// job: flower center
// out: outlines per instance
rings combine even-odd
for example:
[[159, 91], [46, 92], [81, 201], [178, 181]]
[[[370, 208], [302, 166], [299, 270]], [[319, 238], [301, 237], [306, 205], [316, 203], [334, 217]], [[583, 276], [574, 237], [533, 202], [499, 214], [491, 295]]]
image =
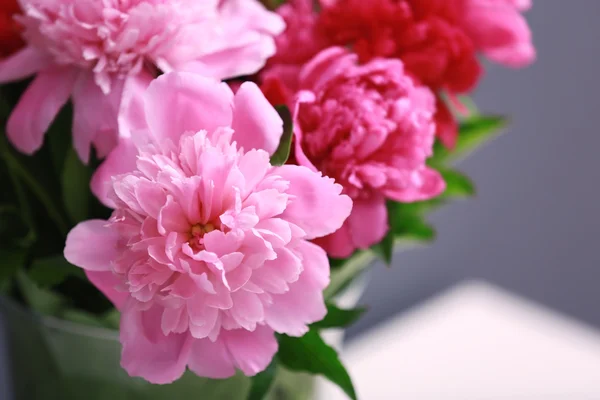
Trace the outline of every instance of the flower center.
[[203, 249], [203, 238], [205, 234], [213, 231], [217, 228], [211, 223], [205, 224], [196, 224], [191, 227], [189, 243], [191, 247], [195, 250], [199, 250]]

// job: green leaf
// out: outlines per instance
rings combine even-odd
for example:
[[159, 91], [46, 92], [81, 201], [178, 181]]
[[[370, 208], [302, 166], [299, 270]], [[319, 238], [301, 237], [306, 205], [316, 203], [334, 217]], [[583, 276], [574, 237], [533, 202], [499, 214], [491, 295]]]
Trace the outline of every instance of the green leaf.
[[290, 337], [286, 335], [281, 335], [279, 342], [279, 349], [277, 357], [282, 364], [290, 370], [307, 372], [322, 375], [341, 388], [351, 399], [356, 400], [356, 394], [350, 377], [339, 359], [336, 351], [322, 340], [317, 331], [313, 330], [301, 337]]
[[42, 288], [50, 287], [58, 284], [64, 281], [69, 276], [76, 276], [85, 280], [85, 274], [82, 269], [71, 264], [61, 255], [55, 256], [37, 259], [33, 261], [29, 273], [29, 278]]
[[95, 315], [82, 310], [74, 309], [67, 309], [61, 312], [61, 317], [62, 319], [76, 323], [85, 325], [104, 328], [106, 326], [102, 319]]
[[267, 394], [272, 386], [276, 376], [277, 368], [277, 362], [275, 358], [271, 363], [265, 370], [251, 378], [251, 387], [248, 395], [247, 400], [261, 400], [265, 399]]
[[441, 168], [437, 170], [440, 172], [446, 183], [446, 189], [442, 195], [443, 198], [468, 197], [474, 196], [476, 192], [475, 186], [470, 178], [458, 171], [450, 169]]
[[72, 111], [72, 105], [69, 103], [64, 106], [56, 117], [47, 132], [45, 138], [49, 151], [54, 170], [57, 176], [61, 175], [68, 157], [68, 153], [72, 150], [72, 133], [71, 135], [73, 118]]
[[46, 189], [36, 178], [21, 162], [11, 151], [7, 142], [4, 134], [0, 131], [0, 156], [4, 161], [14, 179], [24, 184], [35, 196], [43, 206], [46, 212], [56, 225], [60, 232], [66, 236], [69, 230], [69, 226], [64, 219], [59, 208], [55, 205], [52, 197]]
[[73, 223], [76, 223], [86, 219], [88, 215], [89, 202], [90, 196], [89, 184], [91, 176], [90, 170], [84, 165], [80, 161], [75, 151], [72, 149], [68, 152], [62, 175], [62, 195], [66, 210]]
[[26, 255], [25, 251], [21, 250], [0, 250], [0, 282], [4, 282], [14, 277], [19, 269], [24, 268], [25, 261]]
[[392, 261], [393, 256], [395, 236], [393, 232], [389, 232], [380, 243], [378, 243], [371, 247], [371, 249], [380, 259], [386, 263], [386, 265], [390, 266]]
[[102, 320], [104, 324], [107, 328], [112, 329], [118, 330], [119, 329], [120, 319], [121, 314], [120, 313], [117, 309], [112, 309], [103, 314], [102, 319]]
[[351, 309], [341, 309], [333, 304], [327, 304], [327, 314], [324, 319], [311, 325], [311, 327], [316, 329], [335, 328], [346, 327], [357, 321], [367, 310], [367, 309], [363, 307]]
[[290, 153], [293, 134], [293, 123], [291, 114], [289, 110], [285, 105], [275, 107], [277, 111], [284, 123], [283, 131], [278, 148], [273, 154], [270, 159], [271, 165], [276, 166], [284, 165], [288, 160]]
[[394, 236], [395, 240], [401, 239], [406, 240], [427, 241], [432, 240], [435, 236], [435, 230], [426, 222], [423, 211], [417, 203], [406, 204], [388, 201], [388, 214], [390, 229]]
[[486, 142], [495, 137], [498, 132], [507, 125], [507, 121], [504, 117], [494, 116], [477, 115], [465, 121], [460, 125], [458, 138], [455, 148], [450, 150], [438, 143], [434, 146], [434, 156], [429, 159], [428, 164], [435, 167], [442, 166], [452, 162], [455, 162], [465, 157]]
[[26, 275], [24, 271], [18, 271], [17, 276], [17, 282], [22, 293], [26, 301], [32, 309], [42, 314], [47, 315], [56, 316], [60, 314], [66, 304], [66, 300], [60, 295], [49, 290], [40, 288]]

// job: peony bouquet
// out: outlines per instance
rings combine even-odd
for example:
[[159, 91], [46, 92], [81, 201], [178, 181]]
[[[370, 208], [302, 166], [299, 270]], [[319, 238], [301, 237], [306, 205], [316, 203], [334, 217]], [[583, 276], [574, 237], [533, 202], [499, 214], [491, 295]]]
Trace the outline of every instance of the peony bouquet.
[[340, 308], [335, 301], [376, 256], [389, 263], [397, 246], [429, 241], [435, 236], [426, 215], [448, 201], [473, 195], [473, 183], [452, 164], [490, 138], [504, 125], [504, 118], [480, 114], [468, 97], [482, 76], [482, 58], [514, 68], [530, 64], [536, 56], [523, 12], [530, 7], [530, 0], [298, 0], [280, 1], [232, 0], [6, 0], [0, 8], [0, 105], [3, 133], [0, 137], [0, 175], [4, 188], [0, 205], [2, 267], [0, 281], [3, 297], [28, 306], [44, 319], [119, 331], [120, 366], [130, 376], [155, 384], [170, 384], [189, 374], [215, 381], [241, 375], [244, 381], [221, 381], [246, 385], [241, 398], [261, 399], [271, 391], [279, 370], [320, 374], [339, 386], [351, 398], [357, 398], [350, 379], [335, 351], [321, 336], [323, 329], [343, 328], [357, 319], [365, 309]]

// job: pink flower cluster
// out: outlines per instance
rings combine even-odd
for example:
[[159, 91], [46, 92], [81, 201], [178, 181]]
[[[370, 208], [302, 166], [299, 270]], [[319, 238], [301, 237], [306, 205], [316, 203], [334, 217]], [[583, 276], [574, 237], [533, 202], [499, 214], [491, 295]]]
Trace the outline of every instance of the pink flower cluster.
[[[479, 54], [512, 67], [527, 65], [535, 56], [530, 32], [521, 12], [530, 6], [529, 0], [320, 0], [290, 0], [273, 13], [256, 0], [19, 0], [22, 13], [16, 16], [10, 57], [0, 60], [0, 84], [34, 77], [8, 119], [6, 131], [12, 145], [28, 155], [37, 151], [57, 114], [70, 100], [73, 110], [73, 146], [83, 163], [93, 155], [105, 159], [92, 178], [91, 190], [112, 212], [110, 219], [82, 221], [68, 234], [64, 254], [69, 262], [86, 270], [89, 280], [121, 310], [122, 365], [130, 374], [158, 384], [176, 381], [188, 368], [200, 376], [225, 379], [239, 370], [249, 376], [266, 369], [278, 349], [275, 333], [301, 336], [327, 313], [322, 292], [329, 283], [329, 257], [344, 258], [379, 243], [389, 231], [386, 202], [414, 202], [434, 198], [446, 189], [441, 175], [427, 165], [436, 137], [451, 148], [456, 139], [456, 122], [442, 98], [471, 91], [481, 74]], [[283, 121], [271, 105], [286, 104], [294, 116], [292, 155], [284, 166], [270, 160], [281, 144]], [[220, 80], [250, 75], [255, 82], [236, 84], [236, 94]]]

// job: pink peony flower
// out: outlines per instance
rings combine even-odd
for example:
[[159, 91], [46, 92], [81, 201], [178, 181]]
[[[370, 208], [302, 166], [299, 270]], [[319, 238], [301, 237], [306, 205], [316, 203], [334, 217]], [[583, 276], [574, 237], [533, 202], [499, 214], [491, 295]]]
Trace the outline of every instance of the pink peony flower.
[[329, 266], [326, 252], [309, 240], [329, 234], [339, 228], [350, 212], [353, 203], [332, 180], [301, 166], [286, 165], [278, 168], [270, 165], [269, 154], [277, 148], [282, 131], [282, 121], [253, 83], [244, 83], [234, 95], [227, 85], [190, 73], [169, 73], [154, 80], [143, 97], [144, 107], [134, 124], [147, 136], [147, 144], [141, 146], [133, 165], [125, 158], [108, 160], [129, 172], [112, 177], [110, 195], [115, 209], [109, 221], [94, 220], [81, 223], [72, 230], [67, 238], [65, 257], [72, 263], [85, 269], [91, 279], [122, 311], [120, 334], [123, 347], [122, 366], [133, 376], [140, 376], [153, 383], [167, 383], [179, 378], [187, 366], [198, 375], [213, 378], [231, 377], [237, 368], [247, 375], [254, 375], [267, 367], [277, 349], [276, 332], [299, 336], [307, 332], [307, 324], [322, 319], [326, 312], [322, 292], [329, 282]]
[[275, 14], [269, 12], [256, 0], [103, 0], [20, 0], [24, 15], [18, 19], [24, 27], [23, 35], [28, 44], [26, 48], [0, 63], [0, 82], [14, 81], [36, 74], [35, 78], [21, 99], [8, 121], [7, 134], [13, 145], [21, 151], [29, 154], [35, 152], [42, 145], [44, 133], [60, 109], [71, 98], [74, 107], [73, 136], [74, 147], [83, 161], [88, 161], [91, 143], [100, 157], [104, 156], [116, 145], [118, 126], [117, 117], [123, 98], [133, 99], [148, 85], [157, 68], [166, 72], [175, 70], [196, 72], [221, 79], [256, 72], [275, 51], [273, 36], [284, 30], [283, 20]]
[[432, 154], [435, 132], [433, 117], [436, 99], [428, 88], [416, 85], [406, 73], [400, 60], [377, 59], [362, 65], [357, 65], [357, 56], [342, 48], [334, 47], [319, 53], [300, 73], [300, 89], [295, 118], [295, 156], [298, 163], [322, 172], [344, 186], [344, 192], [354, 200], [353, 212], [340, 230], [318, 241], [333, 257], [347, 257], [357, 248], [367, 248], [383, 239], [388, 229], [386, 199], [407, 202], [423, 200], [438, 196], [446, 187], [439, 173], [426, 166], [426, 159]]

